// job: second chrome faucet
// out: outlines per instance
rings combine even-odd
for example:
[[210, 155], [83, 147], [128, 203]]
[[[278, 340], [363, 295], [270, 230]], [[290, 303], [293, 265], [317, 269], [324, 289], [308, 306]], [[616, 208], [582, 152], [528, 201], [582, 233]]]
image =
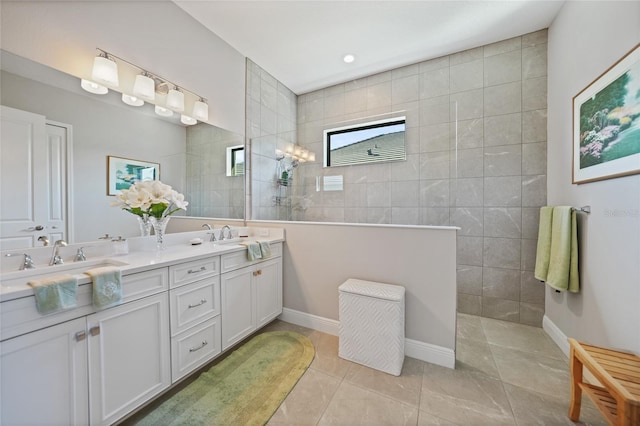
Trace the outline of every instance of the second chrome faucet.
[[67, 246], [67, 243], [63, 240], [58, 240], [54, 242], [52, 254], [49, 264], [50, 266], [55, 265], [63, 264], [63, 260], [61, 256], [59, 254], [59, 247], [63, 246], [61, 247]]

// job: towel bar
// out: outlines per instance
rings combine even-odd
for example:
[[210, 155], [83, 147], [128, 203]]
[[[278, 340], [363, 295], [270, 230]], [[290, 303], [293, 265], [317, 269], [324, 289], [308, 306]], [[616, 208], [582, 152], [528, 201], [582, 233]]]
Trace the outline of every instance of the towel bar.
[[591, 212], [591, 206], [589, 205], [585, 205], [587, 206], [579, 207], [572, 207], [572, 211], [573, 210], [577, 212], [584, 212], [582, 213], [590, 214]]

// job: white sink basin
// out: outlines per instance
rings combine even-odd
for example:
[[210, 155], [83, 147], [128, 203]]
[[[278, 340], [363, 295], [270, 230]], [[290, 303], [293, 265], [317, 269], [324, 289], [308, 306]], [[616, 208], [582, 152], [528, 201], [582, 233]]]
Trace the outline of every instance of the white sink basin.
[[222, 240], [218, 240], [212, 243], [215, 245], [224, 245], [235, 244], [239, 244], [243, 241], [242, 238], [236, 237], [238, 238], [233, 238]]
[[8, 272], [0, 274], [0, 279], [3, 283], [8, 280], [23, 279], [30, 279], [34, 277], [53, 276], [60, 274], [69, 274], [74, 275], [81, 274], [90, 269], [106, 266], [127, 266], [128, 263], [109, 258], [96, 259], [78, 262], [71, 262], [60, 265], [44, 266], [38, 266], [33, 269], [28, 269]]

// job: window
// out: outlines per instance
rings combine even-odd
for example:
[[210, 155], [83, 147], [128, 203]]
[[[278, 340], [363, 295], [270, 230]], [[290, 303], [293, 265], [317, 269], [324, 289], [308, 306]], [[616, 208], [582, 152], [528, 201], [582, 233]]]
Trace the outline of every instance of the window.
[[382, 120], [325, 130], [324, 135], [324, 167], [329, 167], [378, 162], [406, 160], [405, 136], [406, 120], [405, 116]]
[[245, 163], [244, 152], [244, 145], [235, 146], [227, 147], [227, 159], [226, 176], [237, 176], [244, 175], [244, 167]]

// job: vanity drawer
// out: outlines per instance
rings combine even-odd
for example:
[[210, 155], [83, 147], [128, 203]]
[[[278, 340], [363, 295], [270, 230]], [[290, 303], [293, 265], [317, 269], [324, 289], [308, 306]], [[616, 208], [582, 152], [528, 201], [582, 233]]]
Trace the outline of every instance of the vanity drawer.
[[283, 256], [282, 255], [282, 243], [270, 243], [271, 256], [266, 259], [261, 259], [250, 261], [247, 258], [247, 251], [245, 250], [227, 254], [221, 255], [221, 273], [227, 272], [247, 266], [269, 259]]
[[170, 312], [171, 332], [172, 336], [177, 334], [185, 330], [190, 326], [207, 319], [211, 318], [220, 314], [220, 277], [216, 276], [174, 289], [170, 290]]
[[218, 256], [208, 258], [172, 266], [169, 267], [170, 281], [170, 288], [178, 287], [208, 277], [218, 275], [220, 271], [220, 258]]
[[127, 275], [122, 277], [123, 287], [123, 303], [124, 303], [140, 299], [144, 297], [162, 292], [168, 290], [168, 278], [167, 267], [163, 268], [159, 268], [144, 272]]
[[220, 317], [219, 316], [209, 320], [202, 324], [191, 328], [171, 339], [172, 365], [172, 382], [174, 383], [199, 367], [205, 364], [217, 355], [221, 353], [221, 330]]

